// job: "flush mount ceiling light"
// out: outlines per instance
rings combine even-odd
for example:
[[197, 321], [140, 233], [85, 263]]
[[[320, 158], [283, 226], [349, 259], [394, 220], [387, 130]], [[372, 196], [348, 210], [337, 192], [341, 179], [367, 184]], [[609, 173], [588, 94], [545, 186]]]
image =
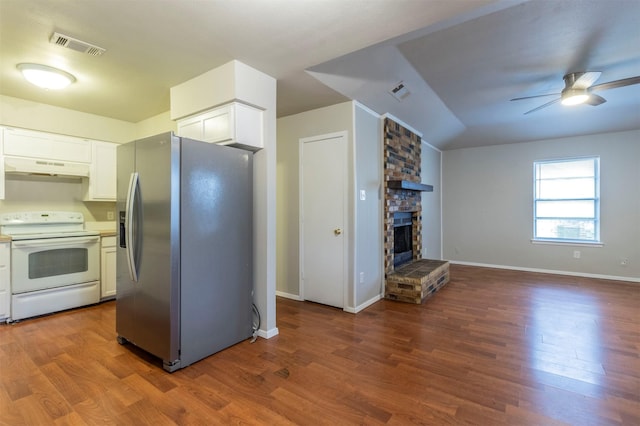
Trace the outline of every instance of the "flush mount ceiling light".
[[25, 79], [36, 86], [46, 89], [57, 90], [65, 88], [70, 84], [76, 81], [74, 76], [64, 71], [51, 67], [45, 65], [28, 63], [22, 63], [17, 65], [17, 67], [22, 73]]

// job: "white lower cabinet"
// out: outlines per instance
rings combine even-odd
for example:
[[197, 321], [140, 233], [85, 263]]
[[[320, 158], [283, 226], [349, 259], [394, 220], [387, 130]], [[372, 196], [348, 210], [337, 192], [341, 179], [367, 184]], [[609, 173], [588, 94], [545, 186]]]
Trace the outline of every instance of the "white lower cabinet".
[[10, 243], [6, 242], [0, 242], [0, 319], [6, 319], [10, 317], [10, 302], [11, 298], [10, 275]]
[[101, 241], [101, 299], [106, 299], [115, 297], [116, 293], [116, 236], [111, 236], [109, 237], [103, 237]]

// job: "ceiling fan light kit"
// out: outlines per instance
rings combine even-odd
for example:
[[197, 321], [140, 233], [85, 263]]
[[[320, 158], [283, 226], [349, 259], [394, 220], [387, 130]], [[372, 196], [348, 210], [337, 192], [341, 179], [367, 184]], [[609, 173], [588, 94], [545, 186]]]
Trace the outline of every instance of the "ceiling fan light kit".
[[640, 84], [640, 76], [631, 77], [627, 78], [594, 85], [602, 73], [601, 72], [587, 71], [566, 74], [563, 78], [565, 86], [561, 93], [545, 94], [514, 98], [510, 101], [516, 101], [548, 96], [560, 96], [560, 97], [535, 108], [527, 111], [523, 114], [529, 114], [552, 105], [559, 101], [564, 105], [571, 106], [585, 103], [592, 106], [600, 105], [606, 102], [606, 99], [592, 92], [607, 90], [631, 85]]
[[17, 64], [17, 67], [21, 72], [27, 81], [39, 87], [49, 90], [59, 90], [65, 88], [72, 83], [76, 81], [76, 78], [71, 74], [53, 67], [40, 64], [26, 63]]
[[586, 89], [566, 89], [562, 91], [561, 100], [562, 105], [571, 106], [581, 104], [586, 102], [589, 98], [589, 94]]

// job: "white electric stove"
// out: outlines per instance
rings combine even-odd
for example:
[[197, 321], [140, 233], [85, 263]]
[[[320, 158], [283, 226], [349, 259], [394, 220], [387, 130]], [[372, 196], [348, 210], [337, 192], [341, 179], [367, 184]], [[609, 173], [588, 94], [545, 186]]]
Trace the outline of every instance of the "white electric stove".
[[11, 236], [11, 314], [9, 321], [17, 320], [99, 302], [100, 296], [100, 241], [99, 232], [84, 230], [84, 216], [78, 212], [49, 211], [8, 212], [0, 215], [0, 233]]

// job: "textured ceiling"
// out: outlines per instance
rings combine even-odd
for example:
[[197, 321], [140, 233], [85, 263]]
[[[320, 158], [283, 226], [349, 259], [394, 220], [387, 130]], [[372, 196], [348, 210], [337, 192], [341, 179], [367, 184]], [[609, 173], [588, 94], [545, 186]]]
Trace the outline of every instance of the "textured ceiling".
[[[7, 95], [135, 122], [169, 110], [169, 88], [234, 59], [239, 60], [278, 79], [278, 114], [282, 116], [346, 100], [342, 96], [307, 75], [303, 70], [316, 64], [455, 15], [489, 1], [346, 0], [89, 0], [78, 1], [57, 0], [0, 0], [0, 94]], [[26, 83], [14, 66], [21, 62], [38, 62], [70, 71], [79, 81], [64, 92], [44, 92]], [[54, 31], [106, 48], [107, 52], [98, 58], [50, 44], [48, 40]]]
[[[345, 95], [359, 100], [379, 113], [390, 112], [421, 132], [427, 142], [444, 149], [518, 142], [578, 135], [640, 129], [640, 84], [599, 92], [608, 102], [596, 107], [588, 105], [565, 107], [558, 103], [528, 115], [524, 113], [557, 97], [549, 97], [511, 102], [512, 98], [560, 92], [564, 86], [563, 77], [566, 73], [584, 71], [602, 71], [599, 83], [640, 75], [640, 2], [633, 0], [557, 0], [523, 2], [446, 26], [426, 28], [313, 67], [316, 77]], [[402, 80], [412, 94], [400, 102], [391, 103], [388, 91]]]

